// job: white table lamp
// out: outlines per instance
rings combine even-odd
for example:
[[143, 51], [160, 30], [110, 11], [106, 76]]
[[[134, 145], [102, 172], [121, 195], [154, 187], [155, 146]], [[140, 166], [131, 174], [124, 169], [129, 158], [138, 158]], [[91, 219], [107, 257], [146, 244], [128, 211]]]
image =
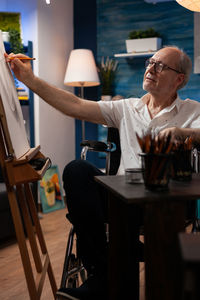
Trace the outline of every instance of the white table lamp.
[[[71, 51], [65, 75], [64, 82], [65, 85], [76, 87], [80, 87], [81, 89], [81, 98], [84, 98], [84, 87], [89, 87], [96, 86], [100, 85], [99, 75], [98, 77], [97, 69], [92, 51], [87, 49], [76, 49]], [[85, 123], [86, 122], [82, 121], [82, 140], [85, 140]]]

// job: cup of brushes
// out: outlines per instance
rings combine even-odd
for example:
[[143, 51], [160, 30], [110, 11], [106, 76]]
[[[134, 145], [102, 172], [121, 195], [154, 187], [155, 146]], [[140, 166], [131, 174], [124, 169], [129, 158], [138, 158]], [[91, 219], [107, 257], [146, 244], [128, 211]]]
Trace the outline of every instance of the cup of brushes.
[[178, 143], [171, 142], [171, 138], [170, 134], [166, 139], [157, 139], [150, 134], [147, 135], [142, 137], [142, 138], [137, 135], [138, 142], [143, 152], [139, 154], [141, 158], [143, 176], [145, 187], [150, 190], [167, 190], [169, 182], [170, 177], [176, 180], [187, 180], [191, 179], [192, 174], [191, 163], [191, 159], [192, 139], [189, 137], [185, 140]]
[[192, 178], [192, 142], [191, 138], [187, 138], [184, 143], [178, 144], [175, 150], [173, 155], [172, 162], [171, 175], [172, 179], [179, 181], [190, 181]]

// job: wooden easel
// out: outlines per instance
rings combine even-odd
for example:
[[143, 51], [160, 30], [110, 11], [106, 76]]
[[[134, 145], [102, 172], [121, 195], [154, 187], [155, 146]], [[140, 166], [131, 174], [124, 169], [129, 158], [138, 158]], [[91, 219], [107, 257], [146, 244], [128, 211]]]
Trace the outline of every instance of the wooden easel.
[[[29, 294], [31, 300], [39, 300], [41, 296], [46, 273], [48, 273], [50, 283], [54, 299], [56, 299], [56, 295], [57, 287], [47, 249], [38, 217], [30, 185], [30, 183], [40, 180], [51, 163], [48, 159], [40, 171], [36, 171], [29, 163], [31, 159], [45, 158], [43, 154], [39, 151], [41, 147], [32, 148], [19, 159], [15, 158], [11, 140], [8, 129], [7, 122], [1, 96], [0, 97], [0, 163], [7, 189], [8, 197], [15, 229], [20, 252]], [[27, 238], [30, 243], [30, 252], [27, 247], [24, 227], [27, 233]], [[33, 262], [31, 263], [29, 253], [32, 252]]]

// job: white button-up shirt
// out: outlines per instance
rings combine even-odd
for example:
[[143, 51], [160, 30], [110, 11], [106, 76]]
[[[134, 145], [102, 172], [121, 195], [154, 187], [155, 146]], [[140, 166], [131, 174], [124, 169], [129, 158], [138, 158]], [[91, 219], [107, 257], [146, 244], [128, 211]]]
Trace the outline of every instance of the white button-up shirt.
[[176, 127], [183, 128], [200, 128], [200, 103], [191, 99], [181, 100], [178, 96], [175, 101], [169, 106], [160, 111], [155, 117], [151, 119], [147, 105], [141, 98], [132, 98], [115, 101], [99, 101], [98, 103], [108, 126], [118, 128], [120, 137], [121, 151], [121, 160], [118, 174], [124, 174], [125, 168], [140, 168], [141, 166], [140, 158], [138, 153], [142, 152], [137, 140], [136, 133], [140, 136], [153, 132], [157, 134], [162, 130], [166, 128]]

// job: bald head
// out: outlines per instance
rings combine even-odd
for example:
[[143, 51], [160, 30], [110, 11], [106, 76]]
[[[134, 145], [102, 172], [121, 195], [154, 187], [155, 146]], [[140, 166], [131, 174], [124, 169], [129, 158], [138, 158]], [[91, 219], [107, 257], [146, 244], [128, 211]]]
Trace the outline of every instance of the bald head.
[[179, 89], [183, 88], [187, 83], [189, 79], [192, 69], [192, 62], [188, 55], [182, 50], [175, 46], [166, 46], [156, 52], [158, 53], [167, 55], [168, 59], [174, 63], [175, 68], [185, 75], [184, 78], [183, 82], [181, 84], [178, 88]]

